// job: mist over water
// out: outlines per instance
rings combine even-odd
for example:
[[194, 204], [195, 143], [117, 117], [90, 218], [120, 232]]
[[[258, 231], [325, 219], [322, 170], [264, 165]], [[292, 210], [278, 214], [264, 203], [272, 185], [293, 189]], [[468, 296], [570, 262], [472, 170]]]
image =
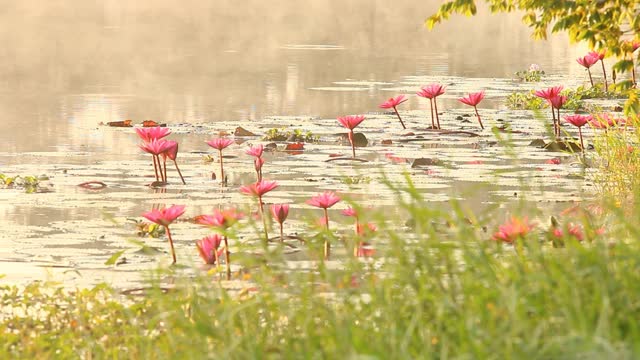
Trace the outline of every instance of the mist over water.
[[450, 75], [476, 77], [508, 77], [535, 61], [548, 72], [566, 72], [573, 57], [565, 37], [552, 37], [551, 41], [534, 42], [518, 14], [491, 15], [483, 8], [475, 18], [455, 17], [430, 33], [423, 25], [425, 19], [437, 9], [439, 1], [321, 0], [230, 1], [203, 2], [194, 0], [174, 1], [162, 0], [125, 2], [117, 0], [68, 2], [60, 1], [6, 2], [0, 10], [0, 111], [0, 142], [7, 152], [73, 150], [118, 151], [112, 145], [87, 138], [84, 130], [103, 122], [131, 119], [137, 122], [147, 119], [170, 123], [191, 122], [228, 122], [239, 120], [256, 120], [272, 115], [307, 115], [325, 117], [376, 110], [376, 105], [389, 94], [373, 84], [365, 91], [326, 91], [314, 90], [345, 80], [392, 83], [412, 75]]

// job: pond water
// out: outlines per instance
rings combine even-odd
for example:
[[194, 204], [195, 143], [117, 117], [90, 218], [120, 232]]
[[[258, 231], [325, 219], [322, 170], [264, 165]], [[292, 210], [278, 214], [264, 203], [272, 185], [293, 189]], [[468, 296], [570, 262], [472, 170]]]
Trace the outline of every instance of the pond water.
[[[513, 81], [513, 73], [537, 62], [548, 74], [547, 83], [575, 86], [587, 80], [573, 60], [585, 49], [569, 46], [564, 36], [552, 36], [549, 41], [533, 41], [518, 15], [489, 15], [485, 8], [474, 18], [456, 17], [429, 33], [422, 24], [437, 8], [439, 1], [398, 0], [393, 3], [378, 0], [268, 1], [175, 1], [163, 0], [127, 2], [109, 0], [70, 4], [64, 1], [7, 3], [0, 12], [2, 49], [0, 55], [0, 174], [47, 175], [51, 179], [43, 184], [50, 192], [32, 194], [0, 188], [0, 273], [7, 274], [3, 281], [14, 283], [46, 278], [49, 274], [73, 284], [89, 284], [104, 280], [125, 287], [140, 281], [139, 271], [167, 261], [167, 255], [145, 256], [127, 253], [128, 263], [112, 269], [102, 264], [115, 251], [134, 248], [126, 240], [135, 237], [133, 224], [126, 218], [136, 218], [156, 204], [186, 204], [186, 219], [227, 204], [248, 205], [252, 202], [237, 192], [237, 186], [254, 180], [250, 161], [244, 153], [248, 143], [260, 143], [259, 138], [243, 139], [229, 149], [225, 161], [232, 185], [224, 191], [210, 176], [216, 165], [203, 163], [204, 153], [213, 153], [204, 142], [221, 131], [232, 132], [238, 125], [261, 135], [269, 128], [285, 126], [309, 130], [321, 137], [320, 144], [308, 144], [300, 155], [279, 151], [266, 155], [265, 176], [282, 184], [266, 201], [294, 203], [290, 231], [303, 231], [302, 220], [315, 214], [303, 201], [320, 190], [335, 190], [362, 202], [394, 211], [395, 195], [381, 184], [382, 174], [400, 181], [406, 171], [434, 206], [443, 206], [452, 198], [465, 199], [476, 212], [502, 201], [518, 201], [513, 193], [524, 192], [531, 203], [548, 202], [551, 209], [580, 199], [590, 184], [584, 179], [586, 172], [574, 157], [526, 146], [534, 138], [542, 137], [544, 126], [529, 112], [509, 112], [501, 105], [508, 92], [544, 86]], [[189, 185], [183, 186], [175, 180], [164, 190], [149, 188], [152, 172], [150, 159], [137, 148], [138, 140], [132, 129], [110, 128], [99, 124], [126, 119], [140, 122], [149, 118], [168, 125], [181, 145], [180, 164]], [[477, 132], [474, 116], [456, 99], [471, 91], [486, 90], [487, 97], [479, 110], [489, 127], [509, 123], [522, 133], [512, 134], [518, 161], [507, 155], [489, 129], [473, 137], [457, 134], [439, 135], [427, 130], [428, 102], [412, 95], [420, 86], [433, 82], [447, 84], [447, 93], [440, 98], [443, 127]], [[335, 116], [365, 113], [368, 119], [358, 128], [370, 139], [370, 145], [357, 151], [369, 163], [325, 162], [332, 153], [349, 154], [350, 148], [336, 141], [340, 129]], [[194, 241], [207, 231], [183, 221], [175, 229], [178, 252], [185, 264], [197, 263]], [[411, 95], [400, 111], [414, 134], [406, 137], [393, 114], [380, 112], [376, 105], [400, 92]], [[84, 181], [103, 181], [109, 187], [94, 192], [76, 187]], [[409, 165], [416, 158], [438, 159], [437, 165], [413, 168]], [[150, 244], [166, 250], [165, 239], [145, 239]], [[527, 189], [521, 188], [522, 177], [528, 178]], [[355, 179], [362, 183], [351, 186], [345, 184]]]

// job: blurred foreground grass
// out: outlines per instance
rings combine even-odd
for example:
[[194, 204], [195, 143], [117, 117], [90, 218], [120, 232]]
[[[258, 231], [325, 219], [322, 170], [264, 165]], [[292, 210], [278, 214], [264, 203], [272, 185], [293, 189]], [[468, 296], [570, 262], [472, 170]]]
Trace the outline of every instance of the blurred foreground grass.
[[[640, 352], [640, 250], [637, 221], [615, 205], [600, 212], [609, 214], [605, 233], [598, 236], [593, 214], [582, 208], [571, 222], [580, 224], [585, 236], [583, 242], [570, 235], [552, 243], [545, 224], [540, 223], [524, 237], [517, 239], [514, 245], [497, 243], [454, 202], [449, 213], [432, 208], [409, 183], [397, 188], [399, 206], [408, 214], [411, 227], [388, 226], [383, 214], [377, 214], [377, 258], [369, 259], [348, 258], [337, 268], [318, 263], [312, 270], [289, 270], [276, 250], [263, 263], [247, 265], [250, 270], [238, 291], [224, 291], [216, 274], [204, 273], [196, 279], [177, 276], [169, 270], [159, 271], [154, 277], [176, 276], [175, 283], [168, 289], [159, 281], [150, 280], [148, 287], [136, 294], [119, 292], [103, 284], [92, 289], [65, 290], [52, 283], [34, 283], [24, 289], [6, 285], [0, 291], [2, 310], [0, 321], [0, 352], [6, 358], [351, 358], [374, 359], [419, 358], [636, 358]], [[321, 256], [320, 243], [309, 251]]]

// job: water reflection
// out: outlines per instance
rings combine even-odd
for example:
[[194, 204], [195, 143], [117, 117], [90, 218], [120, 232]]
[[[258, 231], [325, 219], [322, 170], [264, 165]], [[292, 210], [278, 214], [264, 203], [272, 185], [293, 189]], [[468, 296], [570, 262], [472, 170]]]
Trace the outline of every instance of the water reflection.
[[426, 31], [422, 25], [425, 18], [437, 8], [439, 1], [421, 2], [418, 8], [414, 0], [398, 0], [392, 6], [380, 0], [326, 1], [299, 2], [288, 0], [235, 2], [227, 0], [205, 3], [196, 0], [174, 1], [167, 0], [124, 2], [112, 0], [97, 3], [35, 2], [31, 1], [8, 3], [0, 14], [0, 39], [6, 47], [0, 54], [0, 110], [4, 114], [0, 126], [0, 140], [7, 151], [49, 151], [57, 149], [77, 150], [101, 141], [108, 153], [124, 144], [87, 137], [86, 130], [103, 121], [156, 119], [165, 122], [209, 122], [248, 119], [258, 121], [266, 115], [308, 115], [332, 117], [340, 114], [371, 111], [386, 94], [380, 92], [381, 86], [369, 86], [365, 92], [328, 92], [309, 89], [331, 86], [338, 81], [396, 82], [408, 75], [508, 76], [532, 62], [540, 63], [545, 70], [567, 72], [574, 57], [564, 38], [554, 38], [548, 42], [532, 42], [518, 15], [489, 16], [484, 10], [474, 18], [456, 17], [433, 32]]

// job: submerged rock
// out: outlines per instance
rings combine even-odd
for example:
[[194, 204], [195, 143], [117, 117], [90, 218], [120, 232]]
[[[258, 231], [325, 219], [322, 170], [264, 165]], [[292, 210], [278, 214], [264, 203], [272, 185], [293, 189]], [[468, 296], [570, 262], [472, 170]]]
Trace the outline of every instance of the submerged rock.
[[[353, 137], [354, 146], [357, 147], [366, 147], [368, 144], [368, 140], [366, 137], [363, 133], [354, 133], [354, 139]], [[342, 133], [344, 134], [340, 134], [341, 140], [343, 142], [349, 143], [348, 134], [349, 133]]]
[[234, 136], [257, 136], [257, 135], [241, 127], [237, 127], [234, 132]]
[[437, 159], [427, 158], [417, 158], [419, 159], [415, 159], [412, 163], [411, 168], [414, 168], [424, 166], [431, 166], [438, 165], [442, 162], [441, 161]]
[[540, 147], [541, 148], [546, 146], [546, 144], [544, 140], [542, 139], [535, 139], [531, 141], [529, 145], [530, 146]]
[[547, 144], [543, 146], [545, 150], [550, 151], [558, 151], [562, 152], [566, 151], [573, 152], [579, 152], [582, 150], [579, 144], [575, 142], [569, 142], [563, 141], [559, 140], [561, 141], [554, 141]]

